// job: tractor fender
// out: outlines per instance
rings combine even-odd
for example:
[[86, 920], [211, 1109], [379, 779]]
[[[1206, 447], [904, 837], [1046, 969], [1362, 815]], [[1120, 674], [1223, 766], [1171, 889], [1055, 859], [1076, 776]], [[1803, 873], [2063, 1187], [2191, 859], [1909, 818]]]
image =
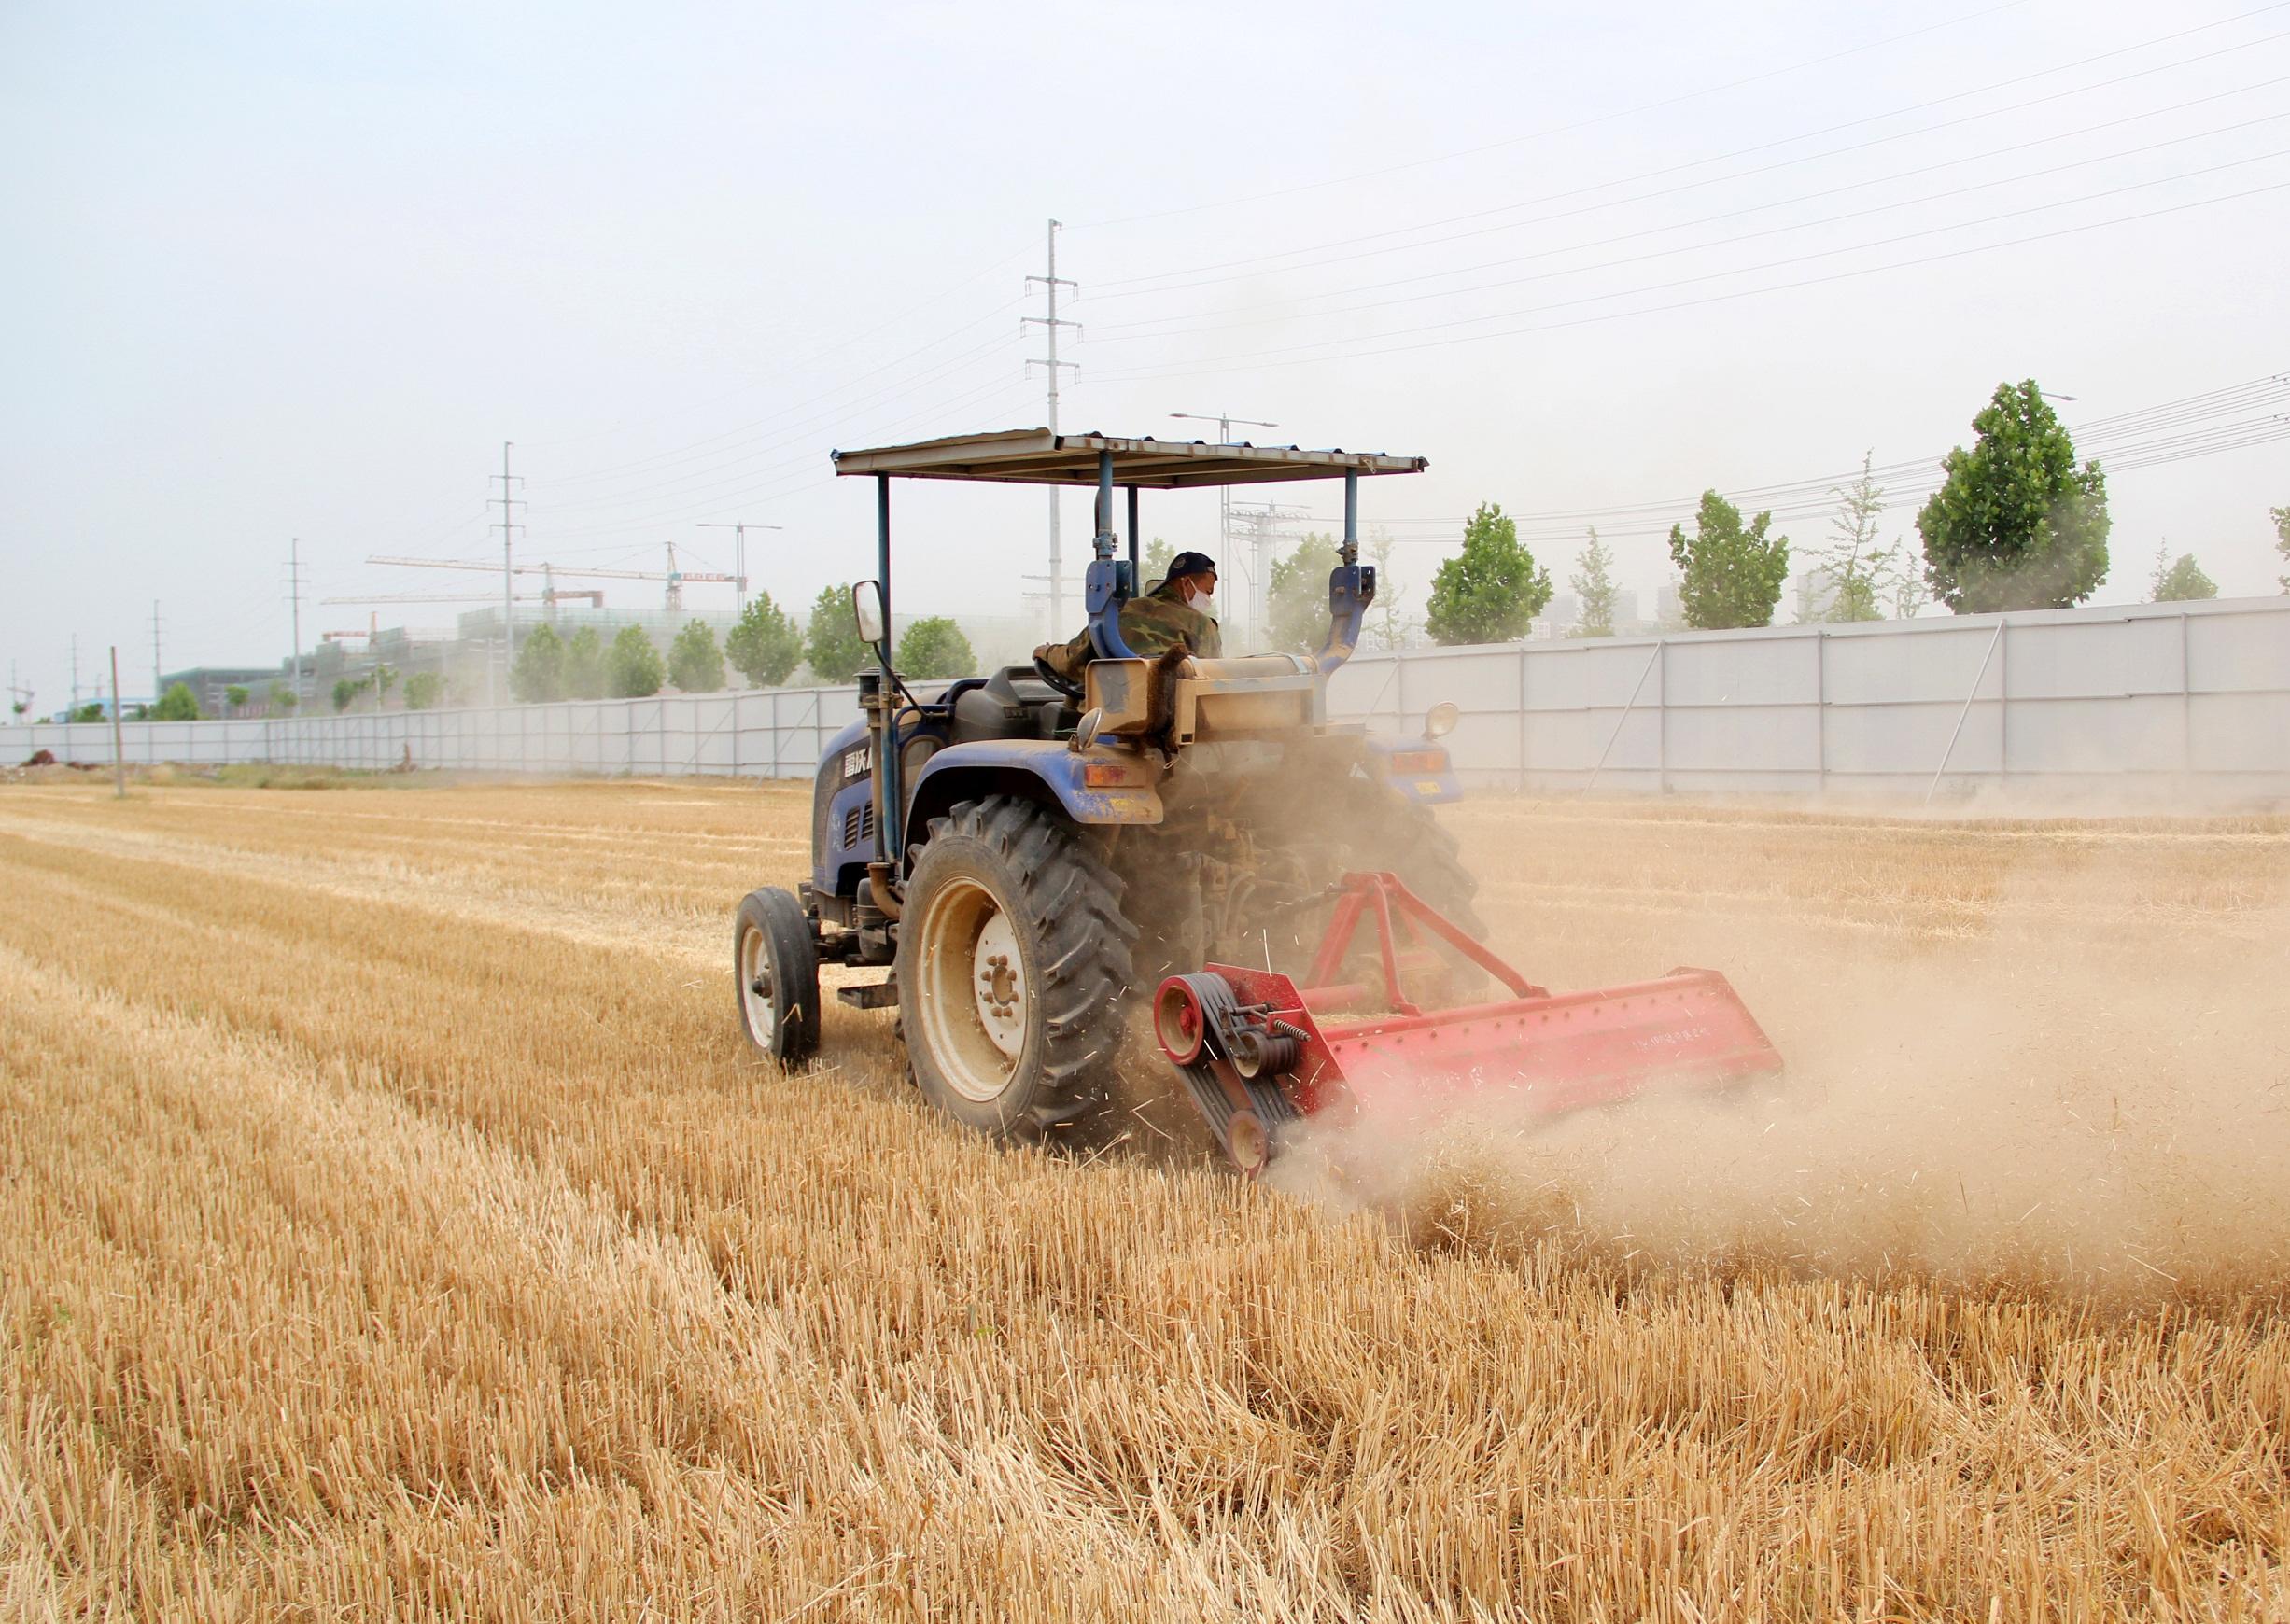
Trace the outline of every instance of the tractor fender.
[[[1134, 755], [1100, 749], [1077, 753], [1061, 741], [1036, 739], [972, 740], [934, 751], [912, 786], [907, 826], [918, 834], [961, 802], [996, 794], [1013, 795], [1059, 808], [1076, 823], [1096, 825], [1159, 824], [1163, 817], [1161, 799], [1153, 781], [1158, 775]], [[1109, 766], [1131, 781], [1094, 787], [1087, 781], [1092, 763], [1106, 777]]]

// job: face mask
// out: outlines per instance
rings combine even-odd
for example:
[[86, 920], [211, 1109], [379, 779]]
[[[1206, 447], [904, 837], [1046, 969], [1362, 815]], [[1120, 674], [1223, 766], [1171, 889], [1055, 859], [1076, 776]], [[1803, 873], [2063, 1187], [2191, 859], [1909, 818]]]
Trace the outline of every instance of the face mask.
[[1203, 614], [1213, 614], [1215, 602], [1213, 594], [1197, 592], [1187, 588], [1186, 594], [1187, 601], [1189, 607]]

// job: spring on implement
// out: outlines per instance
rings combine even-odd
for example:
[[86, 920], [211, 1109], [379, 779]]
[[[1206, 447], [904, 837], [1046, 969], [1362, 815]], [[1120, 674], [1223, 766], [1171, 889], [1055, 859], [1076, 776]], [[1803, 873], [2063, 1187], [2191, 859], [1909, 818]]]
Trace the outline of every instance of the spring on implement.
[[1245, 1027], [1231, 1034], [1228, 1042], [1229, 1057], [1237, 1074], [1250, 1080], [1288, 1071], [1295, 1066], [1302, 1049], [1297, 1037]]

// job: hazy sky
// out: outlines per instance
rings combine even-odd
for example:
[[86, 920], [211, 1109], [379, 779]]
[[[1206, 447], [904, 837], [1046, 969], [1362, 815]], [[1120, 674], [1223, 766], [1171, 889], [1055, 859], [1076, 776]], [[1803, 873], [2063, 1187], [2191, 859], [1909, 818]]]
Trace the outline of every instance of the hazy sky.
[[[1474, 502], [1500, 499], [1563, 579], [1589, 521], [1613, 541], [1624, 583], [1649, 593], [1667, 570], [1660, 534], [1705, 485], [1739, 492], [1944, 453], [2001, 379], [2038, 378], [2114, 472], [2114, 601], [2142, 596], [2157, 544], [2195, 553], [2229, 595], [2276, 591], [2268, 506], [2290, 501], [2290, 438], [2166, 462], [2289, 420], [2282, 391], [2109, 427], [2105, 421], [2290, 371], [2290, 3], [1697, 6], [612, 7], [7, 4], [0, 10], [0, 648], [49, 711], [65, 699], [72, 633], [85, 680], [115, 640], [131, 695], [148, 686], [151, 600], [162, 604], [166, 664], [275, 662], [287, 652], [286, 551], [299, 535], [312, 584], [304, 635], [367, 622], [326, 595], [485, 588], [485, 579], [369, 567], [372, 551], [499, 559], [484, 504], [506, 439], [527, 480], [523, 558], [653, 567], [667, 540], [728, 566], [727, 519], [785, 525], [751, 542], [755, 581], [793, 606], [872, 567], [871, 493], [828, 475], [829, 448], [1042, 421], [1019, 323], [1049, 215], [1066, 220], [1060, 271], [1082, 283], [1065, 427], [1189, 434], [1173, 410], [1274, 420], [1258, 438], [1426, 455], [1429, 475], [1370, 485], [1365, 512], [1405, 541], [1395, 574], [1412, 605]], [[901, 498], [900, 609], [1005, 613], [1047, 546], [1040, 493], [955, 488]], [[1214, 497], [1147, 497], [1147, 529], [1195, 546], [1215, 542]], [[1805, 544], [1826, 529], [1799, 499], [1782, 528]], [[451, 606], [385, 613], [420, 626], [450, 623]], [[1913, 539], [1913, 477], [1887, 523]], [[1087, 501], [1071, 499], [1068, 555], [1082, 552]], [[654, 604], [657, 588], [629, 581], [608, 603]]]

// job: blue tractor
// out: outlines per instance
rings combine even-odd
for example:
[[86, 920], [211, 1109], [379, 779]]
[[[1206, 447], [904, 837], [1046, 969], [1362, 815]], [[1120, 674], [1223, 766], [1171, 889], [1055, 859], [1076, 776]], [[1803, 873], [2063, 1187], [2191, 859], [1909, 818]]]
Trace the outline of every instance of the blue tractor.
[[[876, 482], [878, 573], [853, 590], [853, 613], [878, 663], [859, 678], [862, 718], [827, 746], [816, 773], [808, 884], [751, 892], [737, 912], [736, 967], [739, 1017], [752, 1044], [792, 1070], [814, 1056], [820, 1037], [820, 962], [884, 969], [881, 980], [836, 988], [850, 1004], [895, 1010], [914, 1084], [948, 1114], [992, 1136], [1035, 1142], [1085, 1133], [1106, 1117], [1131, 1023], [1166, 976], [1215, 960], [1300, 968], [1349, 873], [1386, 871], [1475, 937], [1471, 883], [1427, 808], [1460, 794], [1439, 735], [1454, 721], [1452, 706], [1427, 719], [1424, 737], [1394, 741], [1328, 720], [1325, 683], [1352, 652], [1375, 590], [1375, 568], [1357, 560], [1359, 480], [1422, 470], [1421, 457], [1135, 439], [1022, 429], [835, 455], [836, 473]], [[1041, 668], [1016, 667], [918, 691], [893, 669], [889, 648], [892, 482], [900, 478], [1095, 486], [1097, 525], [1083, 594], [1094, 657], [1076, 684]], [[1328, 581], [1329, 627], [1316, 654], [1141, 658], [1122, 638], [1120, 606], [1138, 591], [1139, 492], [1311, 480], [1342, 482], [1345, 522]], [[1127, 493], [1126, 549], [1115, 530], [1117, 493]]]

